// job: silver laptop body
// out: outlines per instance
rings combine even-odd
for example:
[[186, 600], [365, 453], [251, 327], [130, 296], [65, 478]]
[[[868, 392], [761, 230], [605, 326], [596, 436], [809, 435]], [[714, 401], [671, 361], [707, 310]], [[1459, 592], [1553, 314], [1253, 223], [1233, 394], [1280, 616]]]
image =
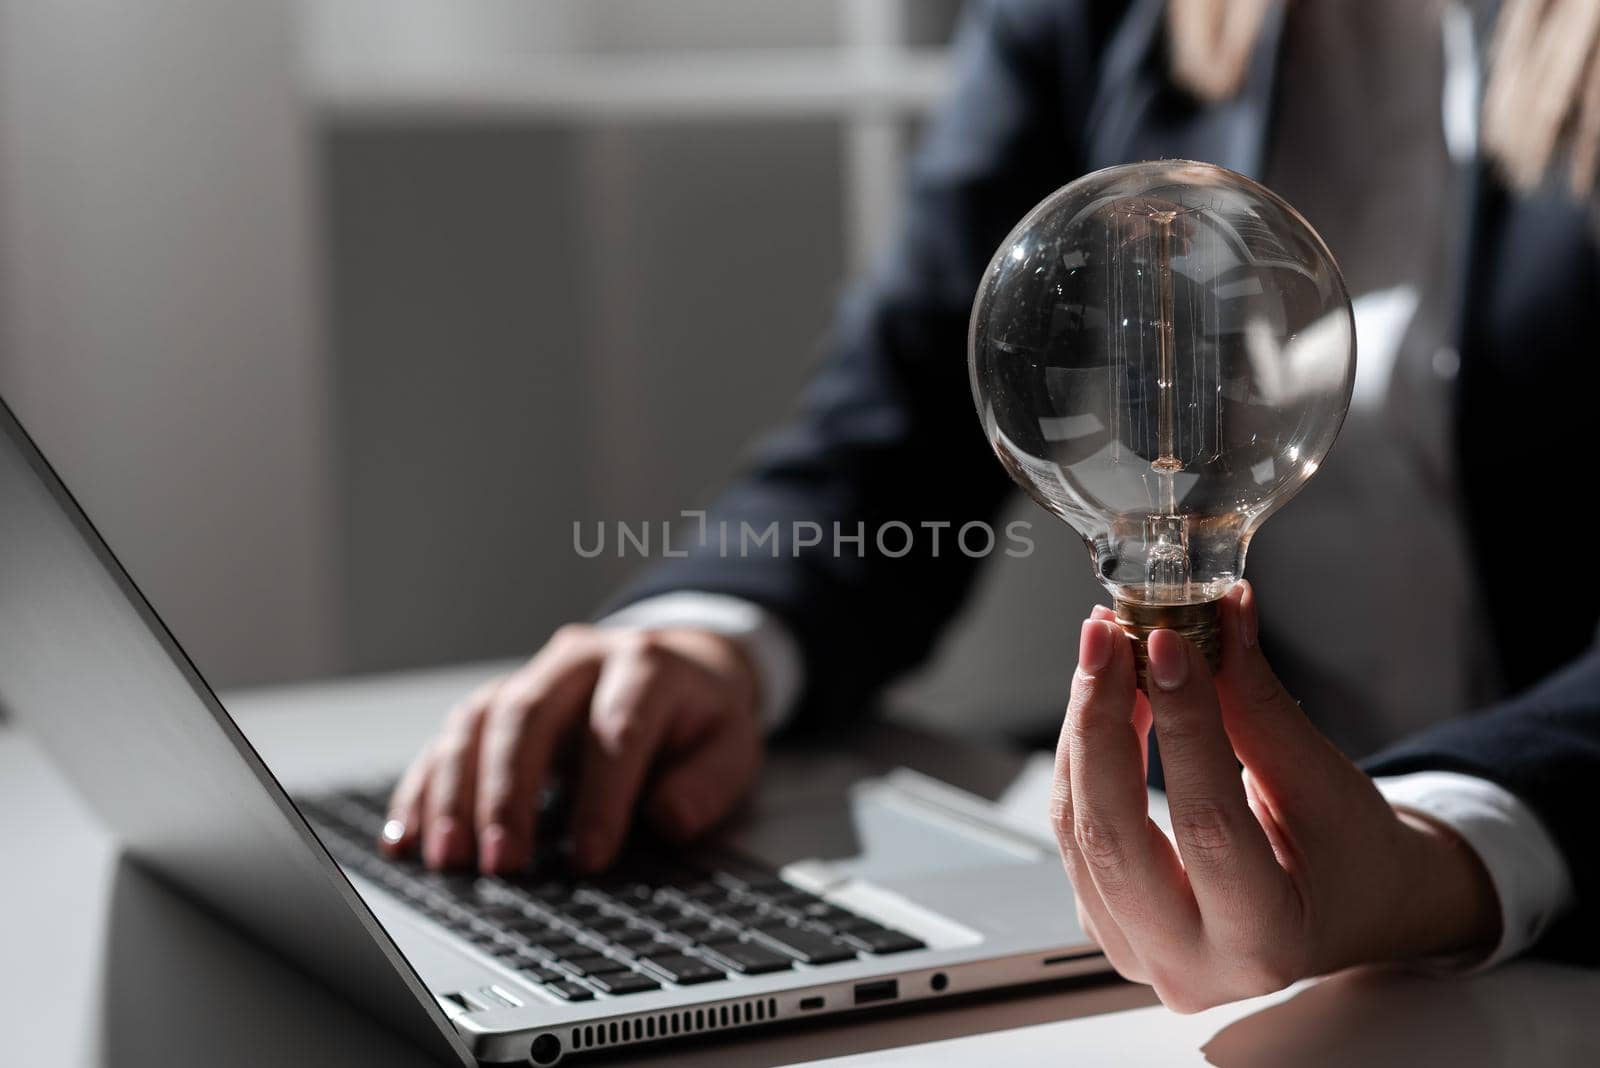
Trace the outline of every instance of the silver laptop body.
[[797, 805], [792, 790], [779, 801], [764, 784], [741, 819], [707, 849], [764, 865], [798, 889], [920, 940], [926, 948], [683, 986], [663, 981], [659, 989], [568, 1004], [435, 920], [355, 863], [342, 867], [283, 790], [6, 406], [0, 400], [0, 704], [24, 725], [134, 857], [192, 898], [282, 952], [444, 1061], [549, 1064], [576, 1054], [1025, 984], [1104, 970], [1108, 965], [1074, 920], [1069, 887], [1051, 844], [1005, 825], [988, 802], [906, 770], [860, 780]]

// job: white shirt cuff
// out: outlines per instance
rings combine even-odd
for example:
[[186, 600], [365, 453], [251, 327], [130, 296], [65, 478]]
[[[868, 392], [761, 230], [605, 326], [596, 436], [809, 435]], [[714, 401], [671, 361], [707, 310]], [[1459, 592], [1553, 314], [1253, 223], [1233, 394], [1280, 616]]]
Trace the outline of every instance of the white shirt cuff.
[[753, 603], [736, 597], [695, 591], [678, 591], [636, 601], [597, 621], [596, 626], [649, 628], [692, 627], [726, 636], [738, 642], [749, 657], [757, 673], [760, 719], [769, 734], [787, 722], [798, 696], [803, 676], [801, 652], [792, 634], [772, 613]]
[[1488, 957], [1472, 963], [1474, 970], [1488, 968], [1520, 953], [1539, 940], [1551, 922], [1572, 906], [1575, 894], [1567, 865], [1551, 836], [1535, 814], [1512, 793], [1485, 779], [1455, 772], [1428, 771], [1374, 779], [1390, 806], [1412, 810], [1451, 828], [1474, 849], [1490, 878], [1501, 906], [1502, 938]]

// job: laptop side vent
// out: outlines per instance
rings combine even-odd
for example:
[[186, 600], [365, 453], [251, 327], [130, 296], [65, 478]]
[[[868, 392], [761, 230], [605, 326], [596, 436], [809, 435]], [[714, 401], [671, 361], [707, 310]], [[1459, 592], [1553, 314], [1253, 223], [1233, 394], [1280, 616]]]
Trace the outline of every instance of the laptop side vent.
[[577, 1026], [570, 1031], [570, 1048], [575, 1051], [704, 1032], [774, 1020], [778, 1017], [776, 998], [768, 997], [726, 1003], [715, 1006], [659, 1013], [596, 1024]]

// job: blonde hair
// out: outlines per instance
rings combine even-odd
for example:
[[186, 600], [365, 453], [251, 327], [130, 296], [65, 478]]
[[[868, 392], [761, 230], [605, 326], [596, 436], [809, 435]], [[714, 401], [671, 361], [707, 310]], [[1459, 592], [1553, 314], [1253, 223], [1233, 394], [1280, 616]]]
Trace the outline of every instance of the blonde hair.
[[[1489, 51], [1489, 74], [1484, 90], [1480, 132], [1481, 150], [1514, 189], [1534, 190], [1564, 161], [1571, 190], [1579, 199], [1593, 196], [1600, 173], [1600, 3], [1595, 0], [1504, 0]], [[1280, 0], [1168, 0], [1169, 63], [1174, 82], [1203, 101], [1218, 101], [1239, 92], [1269, 7]]]

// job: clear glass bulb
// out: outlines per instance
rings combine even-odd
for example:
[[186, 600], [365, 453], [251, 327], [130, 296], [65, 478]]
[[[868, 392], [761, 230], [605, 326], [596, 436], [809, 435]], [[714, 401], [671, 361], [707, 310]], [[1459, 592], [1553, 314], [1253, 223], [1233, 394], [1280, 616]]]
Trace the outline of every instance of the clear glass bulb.
[[1337, 436], [1349, 404], [1355, 373], [1354, 321], [1343, 279], [1325, 243], [1291, 205], [1249, 178], [1210, 164], [1172, 160], [1111, 167], [1079, 178], [1042, 201], [1004, 240], [983, 277], [970, 322], [970, 382], [986, 436], [1012, 479], [1082, 536], [1125, 629], [1139, 639], [1159, 626], [1186, 631], [1216, 663], [1216, 603], [1241, 576], [1254, 531], [1314, 474]]

